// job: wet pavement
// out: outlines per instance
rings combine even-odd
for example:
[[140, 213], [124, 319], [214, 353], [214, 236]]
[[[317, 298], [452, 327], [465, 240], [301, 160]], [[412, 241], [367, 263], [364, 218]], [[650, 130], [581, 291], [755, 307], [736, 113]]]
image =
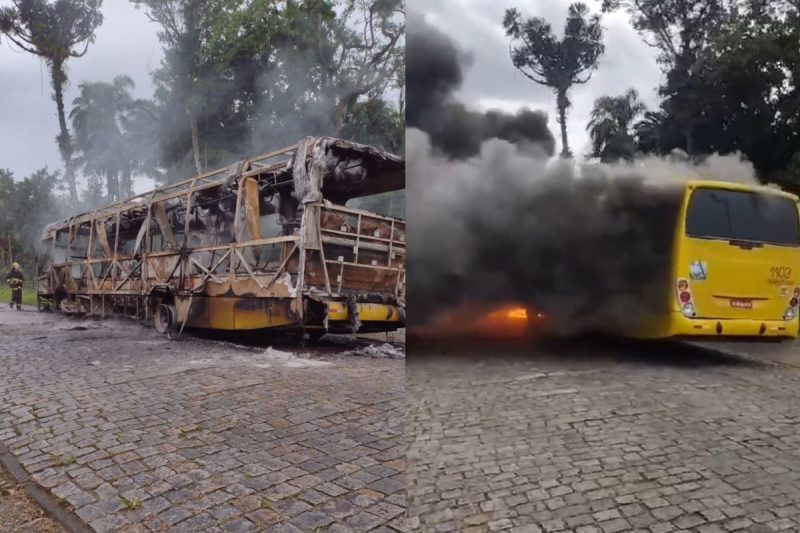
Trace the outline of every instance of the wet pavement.
[[800, 531], [800, 350], [797, 345], [722, 345], [745, 358], [676, 343], [654, 344], [587, 341], [518, 347], [421, 348], [412, 350], [407, 363], [408, 426], [410, 446], [408, 457], [408, 502], [412, 528], [422, 531], [614, 532], [619, 531], [655, 532]]
[[36, 482], [94, 531], [399, 531], [405, 526], [404, 360], [341, 355], [346, 347], [331, 345], [315, 350], [283, 346], [242, 346], [235, 343], [186, 336], [171, 342], [150, 329], [129, 321], [75, 321], [56, 314], [0, 309], [0, 443]]

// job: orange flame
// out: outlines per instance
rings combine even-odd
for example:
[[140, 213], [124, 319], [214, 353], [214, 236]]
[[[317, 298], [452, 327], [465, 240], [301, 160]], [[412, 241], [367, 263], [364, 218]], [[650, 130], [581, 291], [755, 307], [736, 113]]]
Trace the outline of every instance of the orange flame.
[[523, 308], [512, 308], [507, 311], [506, 317], [510, 319], [521, 319], [528, 320], [527, 309]]
[[512, 304], [503, 306], [488, 312], [484, 309], [466, 305], [438, 316], [426, 327], [417, 329], [417, 333], [422, 335], [471, 337], [476, 336], [486, 339], [512, 339], [528, 337], [531, 333], [531, 326], [539, 323], [544, 321], [545, 317], [543, 313], [531, 310], [521, 306]]
[[529, 335], [530, 331], [529, 326], [535, 321], [541, 321], [545, 316], [539, 312], [529, 311], [527, 308], [518, 306], [509, 306], [493, 311], [478, 319], [475, 325], [476, 330], [481, 331], [491, 336], [504, 337], [520, 337]]

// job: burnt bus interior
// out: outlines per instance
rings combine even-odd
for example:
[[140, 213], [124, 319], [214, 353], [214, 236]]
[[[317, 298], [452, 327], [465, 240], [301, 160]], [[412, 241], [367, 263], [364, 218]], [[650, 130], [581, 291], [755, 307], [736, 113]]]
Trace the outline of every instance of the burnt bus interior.
[[405, 326], [405, 221], [344, 205], [350, 200], [405, 189], [404, 161], [399, 157], [369, 146], [331, 138], [307, 138], [294, 145], [146, 193], [45, 227], [38, 261], [37, 294], [39, 307], [77, 315], [122, 316], [152, 321], [159, 331], [170, 333], [187, 327], [232, 330], [282, 329], [307, 332], [313, 338], [329, 332], [391, 331]]

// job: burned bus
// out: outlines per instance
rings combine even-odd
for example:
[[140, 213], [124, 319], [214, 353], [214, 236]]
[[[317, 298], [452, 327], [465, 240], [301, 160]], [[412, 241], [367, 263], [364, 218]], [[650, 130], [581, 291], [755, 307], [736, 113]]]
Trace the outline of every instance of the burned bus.
[[329, 333], [382, 332], [405, 327], [405, 223], [402, 219], [357, 208], [350, 202], [405, 188], [405, 164], [402, 158], [372, 147], [329, 137], [305, 138], [297, 144], [170, 185], [47, 226], [43, 233], [37, 269], [37, 300], [40, 309], [55, 309], [69, 314], [99, 316], [120, 316], [151, 321], [160, 332], [171, 334], [186, 327], [225, 330], [275, 330], [307, 334], [314, 339]]

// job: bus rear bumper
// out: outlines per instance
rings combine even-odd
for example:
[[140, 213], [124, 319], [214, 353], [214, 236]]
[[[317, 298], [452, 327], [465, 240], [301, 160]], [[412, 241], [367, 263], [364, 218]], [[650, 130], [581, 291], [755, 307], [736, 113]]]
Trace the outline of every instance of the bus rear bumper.
[[[359, 303], [355, 304], [360, 326], [359, 331], [370, 332], [393, 331], [405, 327], [405, 316], [402, 308], [396, 305], [373, 303]], [[327, 327], [332, 331], [349, 331], [352, 326], [350, 311], [346, 303], [338, 301], [330, 301], [326, 303], [327, 321]]]
[[672, 317], [669, 337], [712, 337], [729, 338], [733, 337], [754, 338], [796, 338], [798, 334], [798, 320], [786, 321], [778, 320], [726, 319], [696, 319], [688, 318], [680, 313], [674, 312]]
[[[365, 321], [398, 322], [402, 321], [400, 313], [397, 306], [393, 305], [372, 303], [357, 303], [356, 305], [360, 320]], [[327, 303], [327, 310], [330, 321], [346, 321], [350, 320], [349, 311], [346, 302], [331, 301]]]

